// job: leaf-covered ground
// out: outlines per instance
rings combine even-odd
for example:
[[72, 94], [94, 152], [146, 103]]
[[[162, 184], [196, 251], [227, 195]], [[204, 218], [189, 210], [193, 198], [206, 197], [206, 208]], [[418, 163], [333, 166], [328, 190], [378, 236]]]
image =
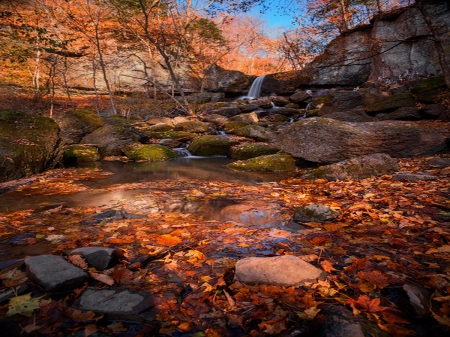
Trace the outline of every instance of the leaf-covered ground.
[[[450, 330], [450, 175], [447, 169], [442, 170], [431, 167], [427, 158], [399, 159], [401, 171], [435, 173], [439, 179], [432, 181], [394, 181], [390, 175], [356, 181], [337, 181], [289, 179], [276, 183], [263, 183], [251, 186], [213, 181], [188, 180], [182, 183], [167, 180], [155, 182], [116, 185], [106, 189], [110, 191], [139, 191], [134, 197], [121, 199], [114, 206], [78, 207], [52, 206], [0, 213], [0, 261], [22, 258], [28, 254], [49, 253], [62, 255], [74, 248], [86, 246], [104, 246], [120, 248], [124, 254], [122, 262], [85, 286], [97, 289], [115, 286], [151, 293], [154, 318], [153, 324], [109, 321], [98, 314], [74, 310], [69, 306], [86, 288], [67, 294], [46, 294], [33, 287], [26, 293], [2, 303], [0, 314], [2, 331], [43, 336], [69, 335], [81, 330], [84, 337], [96, 332], [121, 336], [287, 336], [294, 327], [301, 327], [299, 336], [313, 336], [319, 325], [321, 305], [333, 303], [344, 305], [356, 315], [363, 315], [383, 330], [394, 336], [441, 336]], [[293, 254], [328, 272], [327, 280], [297, 288], [266, 285], [245, 285], [233, 279], [233, 267], [238, 259], [250, 256], [269, 256]], [[195, 212], [207, 211], [213, 200], [228, 200], [277, 206], [277, 218], [283, 226], [244, 224], [234, 221], [209, 220], [175, 209], [170, 213], [165, 206], [178, 202], [201, 201]], [[91, 189], [82, 182], [106, 174], [98, 170], [60, 169], [38, 176], [5, 195], [11, 196], [38, 195], [74, 194]], [[341, 213], [337, 221], [328, 224], [308, 223], [305, 229], [297, 231], [291, 219], [296, 210], [309, 204], [323, 204]], [[404, 284], [420, 285], [430, 293], [429, 312], [420, 318], [411, 310]], [[17, 288], [28, 281], [22, 265], [18, 263], [0, 272], [1, 288]]]

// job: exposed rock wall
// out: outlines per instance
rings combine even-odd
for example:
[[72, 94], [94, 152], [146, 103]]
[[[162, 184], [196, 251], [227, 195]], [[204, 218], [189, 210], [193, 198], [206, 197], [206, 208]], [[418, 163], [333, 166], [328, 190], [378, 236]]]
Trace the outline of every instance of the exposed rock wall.
[[[368, 25], [362, 26], [335, 38], [326, 48], [324, 53], [319, 56], [303, 70], [291, 73], [291, 77], [278, 74], [268, 75], [262, 89], [263, 94], [268, 94], [272, 92], [284, 93], [292, 88], [319, 86], [325, 87], [346, 86], [358, 86], [367, 81], [378, 83], [397, 81], [402, 78], [422, 78], [441, 75], [442, 71], [431, 34], [419, 10], [415, 5], [378, 16]], [[438, 28], [443, 40], [445, 51], [450, 59], [450, 2], [443, 0], [426, 0], [426, 8], [429, 13], [433, 23]]]

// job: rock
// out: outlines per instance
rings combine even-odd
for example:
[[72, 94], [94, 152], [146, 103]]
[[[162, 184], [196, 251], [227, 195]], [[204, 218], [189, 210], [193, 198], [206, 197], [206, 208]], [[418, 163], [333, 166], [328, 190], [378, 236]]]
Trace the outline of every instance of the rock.
[[250, 104], [254, 104], [261, 108], [265, 109], [269, 109], [273, 107], [273, 103], [272, 102], [269, 98], [265, 97], [261, 97], [261, 98], [254, 99], [249, 101]]
[[328, 114], [352, 110], [369, 105], [379, 100], [383, 97], [381, 93], [377, 91], [365, 89], [361, 89], [357, 91], [346, 91], [342, 90], [338, 91], [333, 91], [313, 99], [311, 107], [319, 108], [318, 116], [328, 116]]
[[378, 113], [388, 112], [392, 112], [400, 108], [407, 107], [415, 107], [415, 99], [413, 95], [409, 93], [401, 93], [393, 95], [384, 98], [366, 107], [366, 112], [370, 115], [375, 115]]
[[94, 267], [96, 270], [101, 271], [111, 268], [117, 264], [121, 255], [120, 251], [118, 249], [103, 247], [80, 247], [82, 248], [77, 248], [71, 251], [69, 255], [81, 255], [86, 261], [90, 267]]
[[241, 112], [245, 113], [247, 112], [251, 112], [257, 110], [259, 108], [258, 105], [254, 104], [239, 104], [238, 106], [241, 111]]
[[84, 145], [69, 145], [65, 150], [63, 156], [64, 163], [68, 165], [80, 164], [94, 162], [100, 160], [100, 155], [96, 147]]
[[163, 124], [169, 125], [173, 126], [172, 119], [168, 117], [152, 117], [147, 120], [146, 123], [150, 125]]
[[402, 107], [390, 113], [386, 113], [380, 118], [378, 119], [383, 120], [402, 120], [406, 121], [419, 120], [423, 119], [422, 115], [419, 112], [416, 107]]
[[228, 121], [224, 126], [224, 130], [228, 133], [234, 133], [239, 129], [248, 126], [249, 124], [245, 122], [236, 122]]
[[357, 337], [363, 337], [367, 336], [364, 333], [361, 325], [351, 311], [342, 306], [334, 305], [330, 305], [323, 309], [322, 309], [319, 315], [319, 318], [321, 321], [320, 327], [317, 332], [317, 337], [344, 337], [348, 336]]
[[204, 89], [208, 91], [218, 91], [226, 93], [242, 93], [246, 92], [250, 84], [250, 77], [239, 71], [231, 70], [226, 70], [216, 65], [211, 65], [213, 66], [209, 67], [205, 74], [204, 83]]
[[297, 90], [294, 94], [289, 97], [289, 101], [293, 102], [294, 103], [301, 103], [311, 98], [311, 95], [305, 92], [306, 91]]
[[396, 181], [421, 181], [419, 180], [428, 181], [432, 181], [437, 179], [437, 177], [429, 174], [421, 173], [408, 173], [402, 172], [404, 173], [400, 173], [393, 175], [392, 179]]
[[298, 121], [287, 126], [278, 135], [274, 145], [296, 157], [318, 163], [333, 163], [359, 156], [376, 153], [385, 153], [393, 157], [406, 157], [428, 155], [448, 151], [447, 139], [445, 135], [428, 128], [404, 121], [386, 121], [358, 123], [343, 122], [325, 118], [314, 117]]
[[1, 289], [0, 292], [0, 303], [2, 303], [11, 298], [16, 296], [21, 295], [28, 291], [29, 291], [29, 286], [26, 284], [20, 284], [20, 285], [8, 288]]
[[227, 123], [229, 119], [227, 117], [217, 114], [208, 114], [210, 115], [206, 115], [204, 118], [205, 121], [211, 123], [221, 126], [225, 125]]
[[27, 270], [28, 277], [35, 282], [41, 285], [46, 291], [58, 291], [71, 290], [82, 286], [88, 279], [88, 274], [79, 268], [66, 261], [63, 257], [54, 255], [41, 255], [37, 256], [29, 257], [25, 259], [25, 263]]
[[445, 122], [450, 122], [450, 109], [446, 109], [439, 117], [438, 120]]
[[377, 121], [377, 118], [367, 115], [364, 109], [362, 108], [357, 108], [352, 110], [332, 113], [327, 114], [326, 117], [327, 118], [343, 121], [350, 122], [370, 122]]
[[411, 93], [415, 95], [417, 100], [422, 103], [432, 104], [435, 103], [437, 96], [441, 93], [446, 89], [445, 83], [443, 74], [442, 76], [436, 76], [422, 81], [417, 84], [411, 88]]
[[122, 149], [126, 146], [134, 142], [140, 142], [143, 138], [142, 134], [137, 130], [131, 127], [120, 125], [105, 125], [92, 133], [84, 137], [81, 142], [83, 144], [93, 145], [97, 147], [101, 156], [103, 157], [108, 156], [118, 156], [122, 155]]
[[419, 111], [423, 114], [428, 118], [435, 119], [439, 118], [441, 114], [445, 113], [447, 109], [448, 108], [444, 106], [439, 104], [430, 104], [425, 106]]
[[228, 118], [239, 114], [241, 113], [241, 110], [236, 106], [234, 107], [221, 107], [214, 110], [211, 113], [223, 116]]
[[182, 146], [184, 144], [181, 142], [173, 139], [167, 138], [169, 139], [161, 139], [158, 143], [159, 145], [164, 146], [170, 148], [178, 148]]
[[148, 130], [151, 132], [164, 132], [169, 131], [174, 129], [174, 127], [172, 123], [168, 124], [164, 123], [157, 123], [159, 124], [154, 124], [149, 126], [147, 129]]
[[254, 123], [257, 123], [259, 120], [257, 115], [255, 112], [251, 112], [249, 113], [244, 113], [234, 116], [229, 119], [229, 121], [234, 122]]
[[56, 119], [57, 122], [61, 130], [61, 137], [64, 144], [78, 144], [83, 137], [101, 127], [105, 124], [101, 117], [97, 115], [94, 111], [86, 109], [77, 109], [75, 110], [67, 111], [60, 117]]
[[428, 160], [428, 164], [432, 166], [440, 168], [444, 168], [450, 166], [450, 159], [437, 157], [435, 157]]
[[234, 132], [236, 135], [251, 138], [255, 139], [254, 140], [263, 142], [272, 141], [276, 138], [276, 134], [268, 129], [261, 126], [252, 124], [253, 125], [247, 125], [243, 127], [234, 129]]
[[175, 131], [181, 131], [193, 133], [204, 133], [208, 131], [209, 130], [209, 126], [207, 123], [199, 121], [185, 121], [187, 122], [177, 123], [175, 127]]
[[328, 207], [323, 205], [317, 204], [311, 204], [296, 212], [293, 217], [294, 221], [303, 222], [317, 222], [324, 223], [336, 220], [339, 215], [339, 213]]
[[106, 290], [86, 289], [74, 303], [72, 306], [76, 309], [84, 311], [92, 311], [104, 314], [110, 319], [115, 319], [135, 321], [145, 321], [152, 320], [152, 317], [141, 314], [150, 307], [150, 303], [149, 295], [142, 293], [134, 293], [127, 290], [123, 290], [110, 288]]
[[370, 177], [393, 173], [399, 170], [399, 167], [397, 162], [387, 154], [377, 153], [379, 154], [373, 154], [357, 157], [340, 162], [320, 167], [312, 170], [303, 176], [304, 179], [326, 179], [330, 181], [350, 179], [362, 179]]
[[253, 143], [249, 144], [244, 144], [231, 147], [230, 155], [232, 159], [240, 160], [244, 160], [261, 156], [265, 155], [269, 155], [277, 153], [280, 151], [277, 147], [263, 143]]
[[247, 171], [274, 172], [278, 172], [293, 171], [295, 168], [295, 161], [293, 157], [287, 154], [275, 154], [269, 155], [260, 156], [246, 160], [242, 161], [237, 161], [226, 165], [231, 168]]
[[52, 168], [59, 164], [62, 158], [63, 151], [59, 127], [53, 119], [35, 114], [30, 114], [12, 110], [0, 110], [0, 163], [1, 167], [0, 182], [23, 178]]
[[226, 137], [221, 135], [205, 135], [193, 139], [188, 148], [188, 151], [195, 155], [202, 156], [228, 155], [231, 147], [232, 146], [237, 144], [237, 142]]
[[281, 108], [276, 108], [270, 111], [275, 112], [278, 114], [281, 114], [285, 116], [293, 116], [301, 113], [299, 109], [290, 108], [286, 107], [279, 107]]
[[291, 101], [286, 98], [281, 96], [270, 96], [269, 98], [273, 103], [275, 106], [279, 107], [283, 107], [289, 104], [290, 102]]
[[306, 262], [300, 258], [292, 255], [284, 255], [275, 257], [250, 257], [239, 260], [236, 264], [235, 269], [235, 280], [243, 283], [258, 284], [268, 284], [284, 286], [298, 286], [302, 285], [306, 282], [317, 282], [317, 279], [325, 279], [326, 273]]
[[155, 144], [149, 144], [131, 143], [123, 148], [123, 151], [128, 158], [135, 161], [148, 161], [152, 162], [163, 161], [179, 157], [178, 153], [170, 148], [163, 146]]

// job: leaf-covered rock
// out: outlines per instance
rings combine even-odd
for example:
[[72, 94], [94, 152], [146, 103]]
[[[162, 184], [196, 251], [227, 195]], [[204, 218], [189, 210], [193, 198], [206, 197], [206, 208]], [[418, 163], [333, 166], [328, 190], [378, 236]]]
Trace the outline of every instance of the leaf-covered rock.
[[83, 137], [101, 127], [105, 125], [105, 124], [101, 117], [96, 114], [95, 111], [87, 109], [77, 109], [65, 112], [61, 117], [56, 120], [61, 130], [61, 138], [65, 144], [78, 144]]
[[148, 144], [132, 143], [125, 147], [123, 151], [128, 158], [135, 161], [149, 161], [153, 162], [158, 161], [163, 161], [175, 158], [179, 157], [178, 156], [177, 152], [167, 147], [155, 144]]
[[275, 154], [280, 151], [277, 147], [263, 143], [251, 143], [249, 144], [244, 144], [232, 147], [231, 150], [230, 155], [232, 159], [240, 160], [244, 160], [265, 155]]
[[290, 155], [286, 154], [273, 154], [271, 155], [266, 155], [260, 156], [246, 160], [238, 161], [228, 164], [228, 167], [241, 170], [248, 171], [275, 172], [287, 171], [291, 171], [295, 170], [295, 162], [294, 158]]
[[100, 160], [100, 155], [97, 148], [92, 146], [80, 145], [69, 145], [65, 150], [63, 155], [64, 163], [69, 165], [85, 163], [94, 162]]

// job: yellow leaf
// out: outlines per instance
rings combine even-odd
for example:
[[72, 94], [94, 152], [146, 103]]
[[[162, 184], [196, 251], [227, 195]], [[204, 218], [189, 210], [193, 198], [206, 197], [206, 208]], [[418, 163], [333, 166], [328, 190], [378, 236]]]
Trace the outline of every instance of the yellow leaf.
[[316, 316], [321, 310], [316, 307], [311, 307], [302, 312], [297, 313], [297, 315], [300, 319], [305, 320], [313, 320]]
[[189, 257], [197, 259], [205, 259], [206, 257], [201, 251], [195, 250], [188, 250], [188, 252], [184, 255], [187, 257]]
[[14, 297], [9, 300], [8, 311], [5, 316], [10, 316], [16, 314], [22, 314], [26, 316], [30, 317], [35, 309], [39, 309], [39, 301], [42, 297], [31, 298], [31, 293], [23, 295]]
[[450, 253], [450, 245], [446, 245], [436, 248], [432, 248], [428, 250], [425, 254], [438, 253]]
[[215, 288], [215, 287], [206, 282], [202, 284], [201, 287], [204, 287], [206, 292], [210, 292], [214, 290]]

